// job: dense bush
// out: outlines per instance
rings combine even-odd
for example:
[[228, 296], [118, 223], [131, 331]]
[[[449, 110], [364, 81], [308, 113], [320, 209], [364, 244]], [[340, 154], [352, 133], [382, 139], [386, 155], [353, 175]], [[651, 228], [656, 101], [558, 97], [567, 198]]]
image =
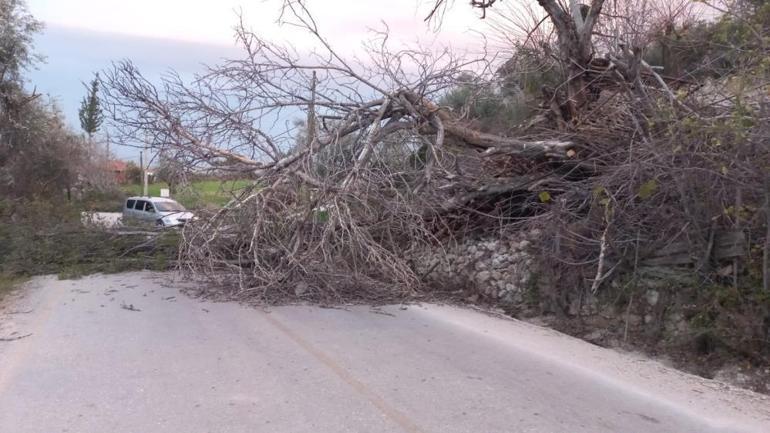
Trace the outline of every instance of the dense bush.
[[48, 201], [13, 201], [0, 201], [0, 273], [9, 276], [28, 276], [44, 274], [58, 274], [69, 277], [96, 272], [114, 272], [139, 269], [167, 269], [176, 257], [178, 233], [172, 230], [149, 234], [126, 235], [85, 226], [80, 210], [73, 205], [65, 202], [56, 203]]
[[506, 132], [512, 130], [530, 117], [533, 113], [536, 103], [532, 97], [527, 95], [517, 84], [509, 81], [497, 82], [489, 82], [467, 76], [459, 80], [459, 85], [447, 93], [441, 101], [441, 105], [450, 108], [464, 118], [476, 122], [483, 131]]

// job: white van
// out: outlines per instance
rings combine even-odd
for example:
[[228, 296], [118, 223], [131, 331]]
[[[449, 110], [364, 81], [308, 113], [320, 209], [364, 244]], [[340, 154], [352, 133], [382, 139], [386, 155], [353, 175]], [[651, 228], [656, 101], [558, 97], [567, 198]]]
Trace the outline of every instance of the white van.
[[158, 226], [169, 227], [182, 226], [193, 218], [193, 214], [185, 209], [181, 204], [169, 198], [153, 197], [141, 197], [137, 196], [127, 198], [123, 207], [123, 220], [132, 219], [150, 222], [155, 222]]

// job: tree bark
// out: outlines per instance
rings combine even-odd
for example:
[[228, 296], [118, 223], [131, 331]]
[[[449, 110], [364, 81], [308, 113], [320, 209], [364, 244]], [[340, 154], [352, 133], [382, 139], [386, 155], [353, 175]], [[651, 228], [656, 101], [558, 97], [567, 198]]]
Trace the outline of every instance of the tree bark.
[[[538, 4], [547, 12], [556, 30], [561, 59], [564, 64], [567, 75], [567, 81], [566, 85], [567, 93], [568, 118], [573, 118], [587, 101], [587, 87], [584, 75], [592, 58], [593, 50], [591, 39], [594, 27], [604, 4], [604, 0], [592, 0], [589, 10], [584, 19], [580, 12], [573, 18], [572, 14], [564, 9], [556, 0], [538, 0]], [[576, 23], [578, 17], [580, 22]]]

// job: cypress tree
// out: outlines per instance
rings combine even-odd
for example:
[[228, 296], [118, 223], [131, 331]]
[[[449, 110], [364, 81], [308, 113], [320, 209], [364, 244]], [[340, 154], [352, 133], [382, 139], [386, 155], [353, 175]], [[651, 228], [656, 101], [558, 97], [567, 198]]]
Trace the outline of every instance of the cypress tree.
[[98, 93], [99, 91], [99, 77], [97, 73], [92, 81], [88, 84], [83, 83], [87, 90], [87, 95], [82, 99], [79, 111], [79, 116], [81, 127], [88, 136], [90, 140], [99, 129], [103, 120], [103, 114]]

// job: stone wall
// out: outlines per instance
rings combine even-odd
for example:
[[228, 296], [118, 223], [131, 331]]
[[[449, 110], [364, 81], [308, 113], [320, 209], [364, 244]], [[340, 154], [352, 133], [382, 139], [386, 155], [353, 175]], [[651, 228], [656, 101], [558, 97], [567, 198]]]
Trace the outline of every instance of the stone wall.
[[532, 274], [533, 259], [530, 250], [532, 237], [540, 235], [536, 230], [526, 235], [519, 233], [505, 234], [495, 238], [468, 239], [456, 245], [440, 250], [430, 251], [419, 260], [418, 271], [431, 283], [445, 285], [454, 285], [460, 290], [464, 290], [472, 300], [482, 298], [499, 303], [516, 304], [523, 302], [525, 294], [528, 289]]
[[[541, 296], [546, 278], [536, 282], [533, 243], [541, 233], [537, 229], [527, 233], [505, 233], [497, 237], [467, 239], [457, 244], [429, 251], [418, 259], [418, 272], [424, 275], [427, 282], [442, 288], [461, 292], [471, 303], [481, 300], [503, 307], [514, 307], [519, 311], [531, 309], [536, 314], [554, 311], [554, 306]], [[641, 284], [648, 286], [641, 296], [636, 295], [631, 305], [618, 305], [608, 300], [613, 299], [623, 283], [614, 280], [600, 288], [600, 295], [606, 291], [614, 293], [603, 301], [589, 293], [576, 290], [560, 299], [567, 302], [565, 313], [572, 317], [582, 316], [589, 328], [596, 328], [585, 338], [591, 341], [606, 339], [621, 339], [624, 328], [645, 332], [654, 332], [662, 327], [664, 336], [674, 338], [691, 332], [682, 313], [677, 309], [664, 308], [672, 299], [669, 293], [663, 301], [664, 285], [658, 288], [650, 278], [645, 278]], [[591, 338], [598, 334], [603, 338]]]

